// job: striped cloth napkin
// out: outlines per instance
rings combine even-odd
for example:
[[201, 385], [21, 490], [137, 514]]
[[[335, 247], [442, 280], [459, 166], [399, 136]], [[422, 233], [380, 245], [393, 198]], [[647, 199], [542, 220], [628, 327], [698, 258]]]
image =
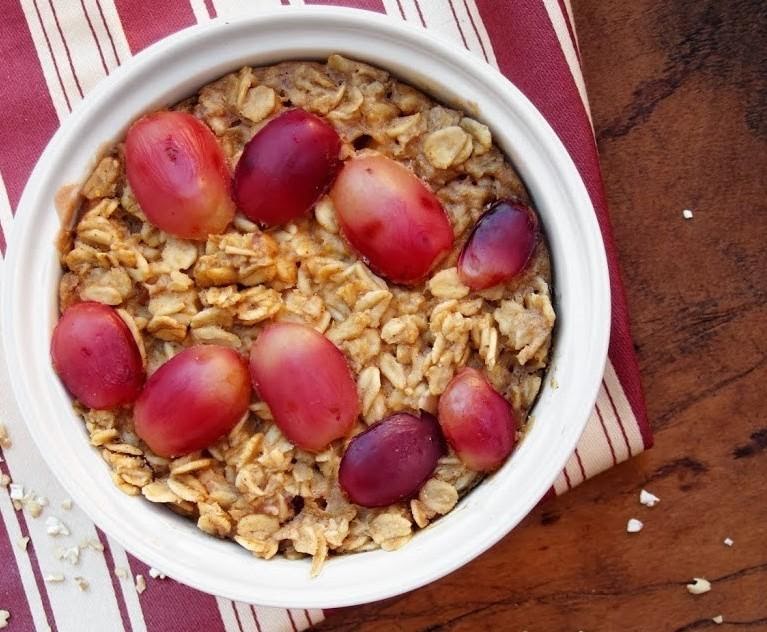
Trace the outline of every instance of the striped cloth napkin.
[[[64, 493], [36, 451], [10, 391], [4, 365], [0, 370], [0, 417], [11, 439], [0, 438], [0, 474], [16, 486], [0, 493], [0, 623], [13, 632], [55, 630], [83, 632], [93, 630], [169, 631], [195, 629], [216, 632], [303, 630], [325, 618], [321, 610], [264, 608], [208, 595], [160, 577], [99, 530], [76, 507], [70, 508]], [[571, 154], [588, 188], [604, 235], [611, 275], [613, 317], [609, 359], [596, 405], [578, 447], [551, 491], [560, 494], [590, 477], [649, 448], [653, 440], [645, 414], [614, 243], [612, 239], [571, 12], [566, 0], [308, 0], [305, 4], [337, 4], [375, 11], [421, 26], [468, 49], [481, 60], [500, 70], [534, 102], [551, 124]], [[32, 167], [57, 127], [100, 80], [144, 47], [177, 30], [221, 16], [231, 18], [255, 8], [304, 4], [302, 0], [189, 0], [5, 0], [0, 25], [0, 85], [4, 85], [0, 121], [0, 251], [4, 254], [15, 208]], [[11, 497], [24, 494], [23, 509], [16, 508]], [[60, 529], [58, 520], [71, 535], [50, 535]]]

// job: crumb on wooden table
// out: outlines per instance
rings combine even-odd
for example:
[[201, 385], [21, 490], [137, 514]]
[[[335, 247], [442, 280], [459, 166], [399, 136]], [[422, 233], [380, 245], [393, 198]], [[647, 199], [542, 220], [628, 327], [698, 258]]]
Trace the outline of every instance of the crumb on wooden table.
[[693, 583], [687, 584], [686, 587], [689, 593], [695, 595], [703, 594], [711, 590], [711, 583], [704, 578], [693, 578]]
[[648, 507], [652, 507], [661, 501], [659, 498], [643, 488], [640, 492], [639, 500], [641, 504]]

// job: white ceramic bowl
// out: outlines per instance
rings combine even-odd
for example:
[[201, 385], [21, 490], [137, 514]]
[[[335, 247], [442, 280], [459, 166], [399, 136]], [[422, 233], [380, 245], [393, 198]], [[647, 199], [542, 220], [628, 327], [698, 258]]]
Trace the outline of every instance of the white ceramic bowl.
[[[68, 119], [42, 154], [20, 202], [8, 253], [2, 299], [2, 330], [14, 391], [30, 431], [47, 463], [78, 505], [103, 529], [137, 557], [189, 585], [217, 595], [264, 605], [291, 607], [339, 607], [386, 598], [424, 585], [467, 563], [507, 534], [545, 494], [571, 454], [589, 416], [603, 371], [610, 328], [610, 304], [607, 265], [599, 228], [586, 189], [559, 139], [531, 103], [497, 72], [460, 49], [419, 30], [365, 11], [316, 8], [265, 13], [231, 22], [219, 19], [169, 37], [136, 56], [101, 84]], [[317, 579], [309, 579], [309, 561], [258, 560], [236, 545], [207, 536], [188, 521], [157, 505], [124, 495], [113, 484], [98, 452], [89, 446], [84, 428], [49, 363], [49, 338], [57, 316], [57, 286], [60, 270], [53, 244], [59, 225], [52, 198], [61, 185], [82, 181], [103, 142], [121, 136], [131, 121], [143, 112], [180, 100], [207, 82], [246, 64], [263, 65], [291, 59], [323, 58], [334, 51], [378, 65], [449, 103], [476, 103], [478, 118], [490, 126], [496, 142], [512, 160], [534, 198], [551, 246], [558, 318], [552, 361], [560, 387], [554, 390], [547, 379], [534, 410], [534, 427], [504, 467], [464, 498], [454, 511], [414, 537], [408, 545], [395, 552], [377, 551], [331, 558]]]

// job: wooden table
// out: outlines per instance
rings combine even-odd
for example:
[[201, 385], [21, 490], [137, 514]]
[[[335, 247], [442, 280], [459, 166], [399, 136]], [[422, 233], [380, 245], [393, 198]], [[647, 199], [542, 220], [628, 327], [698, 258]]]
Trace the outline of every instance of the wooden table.
[[[632, 313], [634, 334], [656, 445], [653, 450], [540, 507], [492, 550], [445, 579], [400, 598], [341, 611], [320, 626], [320, 630], [481, 630], [547, 632], [734, 630], [767, 630], [767, 214], [767, 5], [761, 0], [579, 0], [574, 9], [613, 223]], [[693, 577], [709, 578], [713, 590], [695, 597], [684, 586]], [[638, 504], [638, 493], [645, 486], [663, 500], [651, 510]], [[641, 534], [626, 534], [626, 521], [633, 516], [646, 522]], [[694, 219], [682, 219], [684, 208], [693, 209]], [[716, 626], [711, 617], [722, 614], [726, 623]], [[722, 543], [727, 536], [735, 542], [731, 548]]]

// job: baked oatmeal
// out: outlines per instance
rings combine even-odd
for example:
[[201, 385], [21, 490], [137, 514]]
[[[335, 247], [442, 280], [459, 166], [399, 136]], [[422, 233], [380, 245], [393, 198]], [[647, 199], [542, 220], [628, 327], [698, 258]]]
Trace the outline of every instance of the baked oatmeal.
[[[420, 529], [453, 509], [461, 497], [504, 460], [523, 431], [546, 369], [554, 321], [549, 254], [524, 186], [482, 123], [442, 104], [379, 69], [332, 54], [326, 63], [299, 61], [258, 68], [245, 67], [201, 88], [198, 93], [168, 109], [183, 114], [203, 159], [218, 151], [224, 158], [210, 173], [236, 174], [231, 190], [210, 185], [206, 193], [215, 206], [186, 205], [189, 214], [202, 218], [197, 225], [166, 211], [171, 202], [151, 169], [141, 181], [126, 171], [126, 162], [157, 148], [118, 140], [100, 160], [81, 188], [81, 206], [61, 245], [60, 322], [53, 343], [54, 366], [74, 397], [93, 446], [100, 450], [116, 485], [127, 494], [138, 495], [188, 517], [211, 536], [232, 539], [260, 558], [312, 556], [312, 573], [317, 574], [328, 555], [402, 547]], [[253, 180], [260, 163], [285, 156], [274, 129], [286, 123], [288, 113], [300, 125], [317, 120], [306, 163], [331, 136], [339, 139], [326, 182], [316, 178], [316, 164], [292, 179], [280, 178], [289, 161]], [[63, 348], [77, 338], [76, 307], [99, 335], [123, 330], [91, 363], [86, 379]], [[365, 488], [364, 463], [378, 454], [392, 468], [414, 478], [389, 494]], [[485, 452], [467, 443], [461, 404], [476, 401], [493, 441]], [[381, 216], [381, 196], [411, 195], [401, 208], [416, 208], [423, 235], [399, 234], [412, 216]], [[281, 421], [306, 405], [334, 411], [326, 432]], [[415, 441], [428, 441], [426, 460], [397, 465], [396, 424]], [[184, 379], [210, 387], [222, 373], [228, 381], [216, 386], [217, 401], [185, 391]], [[271, 363], [281, 353], [294, 354], [292, 368], [272, 376]], [[77, 380], [106, 380], [117, 375], [100, 393], [76, 388]], [[176, 168], [185, 159], [184, 144], [161, 147]], [[165, 406], [165, 420], [181, 417], [181, 427], [158, 430], [155, 411]], [[285, 204], [269, 204], [252, 192], [275, 187]], [[505, 229], [522, 230], [519, 253]], [[296, 204], [309, 210], [292, 216], [284, 210]], [[355, 178], [379, 178], [361, 188]], [[203, 367], [205, 350], [216, 357]], [[190, 370], [190, 352], [198, 363]]]

